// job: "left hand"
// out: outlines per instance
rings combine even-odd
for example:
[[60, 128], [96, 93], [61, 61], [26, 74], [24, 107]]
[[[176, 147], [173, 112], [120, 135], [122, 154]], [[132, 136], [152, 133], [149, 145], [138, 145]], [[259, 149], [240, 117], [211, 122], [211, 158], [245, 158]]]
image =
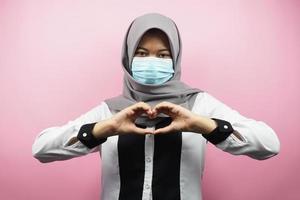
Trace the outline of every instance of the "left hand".
[[193, 124], [195, 117], [196, 119], [196, 114], [193, 113], [189, 110], [179, 105], [174, 104], [169, 102], [164, 102], [157, 104], [152, 110], [152, 114], [149, 118], [155, 118], [159, 113], [163, 113], [171, 117], [173, 119], [172, 120], [171, 124], [163, 128], [158, 129], [154, 131], [154, 134], [162, 134], [166, 133], [175, 132], [192, 131]]

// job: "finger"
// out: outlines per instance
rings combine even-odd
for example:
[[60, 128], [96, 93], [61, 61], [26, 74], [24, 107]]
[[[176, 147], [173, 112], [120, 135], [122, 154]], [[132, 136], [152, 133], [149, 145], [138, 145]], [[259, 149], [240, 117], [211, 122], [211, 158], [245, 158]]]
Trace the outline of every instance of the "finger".
[[149, 112], [149, 114], [151, 113], [151, 109], [150, 105], [147, 104], [143, 102], [140, 102], [136, 104], [132, 107], [132, 109], [135, 113], [139, 113], [140, 114], [144, 112], [146, 112], [148, 114]]
[[153, 115], [155, 115], [155, 116], [159, 113], [163, 113], [168, 115], [172, 117], [173, 116], [176, 114], [176, 104], [173, 104], [169, 102], [163, 102], [161, 103], [156, 105], [153, 110]]
[[166, 109], [170, 110], [174, 108], [176, 105], [177, 104], [173, 104], [169, 102], [162, 102], [158, 104], [154, 107], [154, 110]]
[[172, 126], [170, 125], [168, 126], [167, 126], [163, 128], [156, 129], [154, 132], [155, 136], [157, 134], [165, 134], [169, 133], [174, 132], [174, 130]]
[[147, 104], [143, 102], [138, 102], [140, 103], [137, 103], [127, 108], [129, 109], [128, 113], [130, 113], [131, 117], [136, 118], [143, 113], [147, 113], [148, 115], [152, 114], [151, 107]]
[[143, 129], [145, 128], [134, 127], [132, 131], [133, 133], [138, 134], [144, 135], [147, 134], [154, 134], [154, 131], [151, 129], [146, 129], [148, 128]]

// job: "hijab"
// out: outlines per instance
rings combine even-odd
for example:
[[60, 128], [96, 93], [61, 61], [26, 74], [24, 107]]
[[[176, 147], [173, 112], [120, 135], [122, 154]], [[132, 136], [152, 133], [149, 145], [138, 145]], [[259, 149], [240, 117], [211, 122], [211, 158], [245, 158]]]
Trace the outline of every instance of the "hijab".
[[[181, 59], [182, 47], [180, 35], [177, 26], [173, 20], [163, 15], [156, 13], [149, 13], [138, 17], [131, 23], [126, 33], [122, 49], [122, 67], [124, 72], [123, 83], [123, 90], [122, 94], [115, 97], [104, 100], [112, 112], [118, 112], [131, 105], [141, 101], [147, 103], [152, 107], [163, 101], [167, 101], [184, 107], [190, 110], [192, 109], [195, 99], [198, 93], [203, 91], [196, 88], [192, 88], [180, 81], [181, 73]], [[143, 35], [152, 28], [160, 29], [162, 31], [166, 34], [169, 40], [170, 48], [172, 56], [174, 69], [174, 74], [172, 78], [163, 84], [157, 85], [143, 84], [138, 82], [132, 77], [131, 68], [131, 64], [137, 47]], [[143, 115], [137, 119], [137, 123], [147, 125], [155, 124], [168, 115], [161, 114], [155, 119], [150, 120], [147, 116]]]

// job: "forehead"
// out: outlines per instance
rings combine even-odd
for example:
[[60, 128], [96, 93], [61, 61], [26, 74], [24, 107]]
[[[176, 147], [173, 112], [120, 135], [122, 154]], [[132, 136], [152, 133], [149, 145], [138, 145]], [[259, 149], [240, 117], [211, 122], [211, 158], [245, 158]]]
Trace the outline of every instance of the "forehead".
[[154, 43], [162, 45], [168, 48], [169, 48], [169, 40], [166, 34], [162, 31], [158, 29], [154, 28], [145, 32], [140, 41], [138, 46], [141, 46], [146, 45], [150, 43]]

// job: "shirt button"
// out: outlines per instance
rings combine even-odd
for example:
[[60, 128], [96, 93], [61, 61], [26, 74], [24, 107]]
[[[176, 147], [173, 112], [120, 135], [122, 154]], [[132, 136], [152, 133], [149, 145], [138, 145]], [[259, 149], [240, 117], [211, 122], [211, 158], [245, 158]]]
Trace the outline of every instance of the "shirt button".
[[84, 133], [82, 134], [84, 138], [85, 137], [87, 136], [87, 133]]
[[146, 189], [150, 189], [150, 185], [148, 184], [146, 184], [145, 187]]
[[228, 129], [228, 126], [226, 125], [224, 125], [224, 129]]
[[151, 158], [149, 157], [147, 157], [146, 160], [147, 162], [151, 162]]

